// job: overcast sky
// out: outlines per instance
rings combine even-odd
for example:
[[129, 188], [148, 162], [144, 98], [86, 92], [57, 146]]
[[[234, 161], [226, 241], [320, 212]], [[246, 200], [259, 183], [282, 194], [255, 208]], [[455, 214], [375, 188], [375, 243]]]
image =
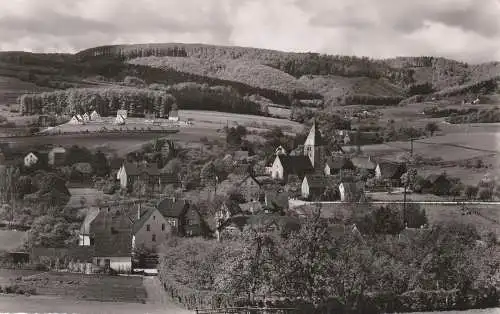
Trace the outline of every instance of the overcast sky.
[[0, 12], [0, 50], [21, 50], [41, 52], [70, 52], [101, 45], [125, 43], [170, 42], [183, 42], [247, 46], [292, 51], [311, 51], [335, 54], [363, 55], [374, 57], [389, 57], [403, 55], [434, 55], [474, 62], [500, 60], [500, 0], [2, 0]]

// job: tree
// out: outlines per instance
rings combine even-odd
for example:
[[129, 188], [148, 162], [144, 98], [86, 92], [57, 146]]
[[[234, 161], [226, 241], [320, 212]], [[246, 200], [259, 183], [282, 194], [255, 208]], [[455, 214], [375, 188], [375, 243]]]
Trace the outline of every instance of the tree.
[[204, 185], [211, 185], [216, 184], [216, 177], [217, 177], [215, 165], [214, 165], [213, 161], [208, 161], [202, 168], [200, 174], [201, 183]]
[[465, 187], [464, 193], [465, 195], [468, 200], [470, 200], [475, 199], [478, 194], [478, 187], [469, 185]]
[[72, 227], [64, 218], [58, 217], [58, 218], [51, 216], [42, 216], [35, 219], [28, 234], [28, 241], [27, 245], [30, 247], [65, 247], [69, 244], [75, 244], [77, 239], [71, 228]]
[[435, 132], [439, 131], [440, 129], [438, 125], [434, 122], [430, 122], [426, 124], [425, 129], [430, 135], [431, 136], [433, 136]]
[[96, 176], [103, 177], [107, 176], [109, 174], [110, 170], [110, 169], [106, 155], [99, 150], [93, 155], [92, 162], [92, 167]]

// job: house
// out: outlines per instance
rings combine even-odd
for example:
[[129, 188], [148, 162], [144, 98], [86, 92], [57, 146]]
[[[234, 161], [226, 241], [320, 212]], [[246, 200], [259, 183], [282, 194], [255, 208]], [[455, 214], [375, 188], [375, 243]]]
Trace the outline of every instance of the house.
[[80, 125], [84, 124], [84, 122], [79, 116], [76, 115], [72, 117], [68, 123], [74, 125]]
[[117, 116], [116, 114], [117, 119], [118, 117], [122, 117], [125, 121], [128, 117], [128, 113], [127, 110], [117, 110]]
[[318, 175], [306, 175], [302, 181], [301, 190], [301, 196], [305, 199], [316, 199], [320, 198], [325, 190], [326, 186], [326, 181], [324, 176]]
[[30, 152], [24, 158], [24, 165], [25, 167], [29, 167], [33, 166], [38, 163], [39, 159], [35, 154], [36, 153]]
[[126, 118], [124, 116], [120, 115], [118, 115], [115, 119], [113, 123], [116, 125], [124, 125], [126, 120]]
[[261, 199], [262, 191], [261, 187], [261, 183], [253, 176], [249, 174], [248, 173], [237, 185], [244, 199], [248, 202], [257, 201]]
[[273, 192], [275, 191], [269, 191], [265, 193], [265, 198], [264, 202], [266, 207], [274, 211], [278, 211], [285, 210], [289, 208], [289, 196], [287, 192], [281, 191]]
[[178, 110], [171, 110], [169, 114], [168, 119], [170, 121], [178, 122], [179, 120], [179, 115]]
[[134, 163], [124, 162], [121, 167], [117, 174], [117, 178], [120, 182], [120, 186], [124, 189], [130, 190], [133, 186], [135, 182], [140, 181], [144, 182], [147, 186], [153, 190], [161, 190], [161, 174], [156, 164]]
[[222, 203], [220, 208], [215, 214], [216, 225], [219, 226], [221, 225], [230, 218], [234, 216], [243, 214], [243, 212], [238, 202], [231, 200], [227, 200]]
[[374, 172], [377, 165], [371, 158], [370, 156], [366, 157], [358, 156], [352, 158], [351, 161], [354, 167], [359, 170], [368, 170], [366, 171]]
[[382, 181], [389, 183], [394, 186], [399, 186], [401, 183], [401, 179], [402, 175], [407, 171], [405, 163], [400, 163], [384, 161], [378, 163], [375, 169], [375, 178]]
[[342, 173], [354, 170], [354, 166], [351, 160], [350, 160], [344, 156], [334, 156], [327, 158], [327, 159], [325, 163], [324, 172], [326, 176], [340, 174]]
[[343, 182], [339, 184], [340, 200], [343, 202], [358, 202], [361, 198], [362, 193], [356, 184], [357, 183], [351, 182]]
[[295, 156], [277, 155], [271, 167], [271, 177], [274, 179], [283, 180], [287, 180], [289, 175], [296, 175], [302, 178], [306, 174], [314, 172], [314, 168], [311, 163], [309, 157], [303, 155]]
[[174, 228], [167, 220], [157, 208], [151, 208], [141, 215], [141, 210], [138, 208], [138, 220], [135, 221], [132, 228], [132, 250], [140, 249], [144, 249], [152, 252], [156, 252], [159, 245], [161, 245], [173, 232]]
[[201, 236], [207, 234], [207, 227], [201, 215], [196, 207], [186, 200], [173, 199], [167, 198], [158, 203], [157, 208], [169, 224], [173, 227], [171, 232], [183, 236]]
[[82, 119], [85, 123], [86, 122], [90, 121], [90, 115], [88, 113], [84, 113], [82, 117]]
[[90, 120], [95, 121], [97, 121], [101, 119], [101, 115], [95, 110], [90, 114]]
[[444, 172], [440, 174], [431, 174], [426, 177], [425, 182], [423, 187], [423, 192], [430, 192], [436, 195], [444, 195], [448, 194], [453, 184], [450, 179]]
[[55, 147], [49, 151], [48, 156], [48, 164], [52, 166], [60, 166], [64, 165], [66, 156], [66, 149], [60, 146], [56, 147]]
[[100, 209], [98, 214], [90, 224], [90, 235], [94, 240], [94, 250], [93, 263], [98, 266], [106, 268], [110, 268], [116, 271], [126, 272], [132, 270], [132, 230], [133, 220], [121, 209], [108, 207]]
[[90, 208], [88, 209], [81, 227], [79, 231], [79, 246], [93, 246], [94, 244], [94, 237], [92, 233], [91, 234], [90, 226], [99, 213], [99, 208]]

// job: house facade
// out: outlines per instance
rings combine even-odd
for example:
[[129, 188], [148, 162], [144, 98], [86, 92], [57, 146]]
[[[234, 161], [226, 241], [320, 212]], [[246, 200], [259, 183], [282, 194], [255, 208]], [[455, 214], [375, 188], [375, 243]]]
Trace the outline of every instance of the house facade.
[[172, 233], [182, 236], [203, 236], [206, 232], [205, 225], [202, 217], [197, 208], [187, 201], [173, 198], [167, 198], [158, 203], [157, 208], [166, 220], [172, 227]]
[[95, 121], [99, 120], [101, 119], [101, 115], [95, 110], [91, 113], [90, 118], [90, 120]]
[[145, 249], [153, 252], [157, 251], [158, 246], [162, 244], [172, 233], [174, 228], [161, 213], [157, 208], [152, 208], [147, 211], [134, 223], [132, 231], [132, 249]]
[[66, 156], [66, 149], [62, 147], [56, 147], [49, 151], [48, 157], [48, 161], [49, 165], [56, 166], [60, 166], [64, 165]]
[[256, 178], [251, 175], [247, 175], [238, 185], [240, 189], [242, 195], [247, 202], [251, 202], [260, 200], [262, 195], [262, 191], [261, 184]]
[[116, 178], [119, 180], [121, 188], [129, 190], [133, 187], [134, 183], [138, 181], [144, 182], [148, 188], [153, 191], [161, 190], [161, 174], [156, 164], [132, 163], [124, 162], [121, 167], [118, 171]]
[[125, 122], [126, 118], [124, 116], [120, 115], [119, 115], [115, 118], [114, 123], [116, 125], [121, 125], [125, 124]]
[[33, 152], [29, 152], [24, 158], [24, 165], [25, 167], [29, 167], [33, 166], [38, 163], [39, 159]]
[[170, 121], [177, 122], [181, 119], [179, 119], [179, 115], [178, 110], [171, 110], [169, 114], [168, 119]]

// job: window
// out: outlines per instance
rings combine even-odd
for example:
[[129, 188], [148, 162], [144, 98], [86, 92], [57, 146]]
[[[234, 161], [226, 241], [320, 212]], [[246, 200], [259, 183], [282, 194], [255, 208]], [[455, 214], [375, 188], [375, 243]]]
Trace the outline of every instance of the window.
[[153, 220], [155, 220], [155, 216], [153, 216]]
[[100, 259], [97, 259], [96, 262], [97, 265], [100, 266]]
[[147, 231], [150, 231], [150, 226], [148, 223], [146, 226]]
[[154, 233], [152, 236], [152, 242], [156, 242], [156, 236]]
[[165, 229], [165, 225], [166, 224], [162, 223], [162, 228], [161, 226], [163, 232]]

